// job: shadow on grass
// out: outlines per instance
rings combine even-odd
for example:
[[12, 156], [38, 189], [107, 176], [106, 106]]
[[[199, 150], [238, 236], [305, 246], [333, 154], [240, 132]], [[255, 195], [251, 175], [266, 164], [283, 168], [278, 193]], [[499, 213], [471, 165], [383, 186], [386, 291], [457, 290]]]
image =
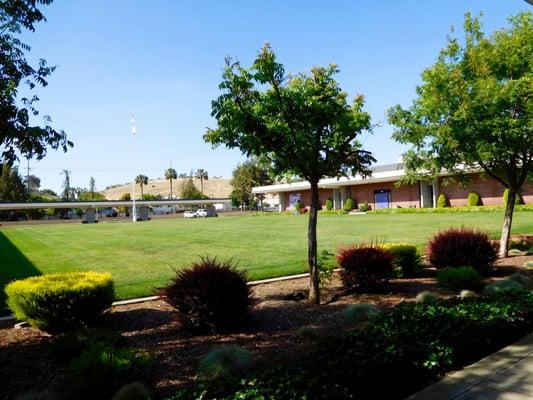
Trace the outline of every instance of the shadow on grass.
[[5, 303], [6, 298], [4, 290], [5, 286], [11, 281], [42, 274], [27, 257], [0, 231], [0, 316], [8, 315], [9, 312]]

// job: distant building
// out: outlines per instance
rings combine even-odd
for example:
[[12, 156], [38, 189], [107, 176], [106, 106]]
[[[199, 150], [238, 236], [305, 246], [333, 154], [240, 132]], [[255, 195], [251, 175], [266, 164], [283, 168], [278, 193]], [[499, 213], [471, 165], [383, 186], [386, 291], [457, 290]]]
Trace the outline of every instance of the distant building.
[[[433, 182], [419, 181], [413, 184], [409, 184], [398, 187], [394, 185], [406, 175], [403, 163], [371, 167], [372, 175], [366, 178], [360, 176], [322, 179], [319, 183], [319, 204], [324, 207], [328, 198], [333, 199], [334, 209], [342, 209], [347, 198], [351, 197], [358, 204], [368, 203], [372, 209], [393, 208], [435, 208], [439, 194], [444, 193], [448, 199], [451, 206], [466, 206], [469, 192], [475, 192], [479, 194], [483, 205], [502, 205], [504, 188], [498, 181], [479, 172], [471, 172], [470, 181], [465, 187], [458, 184], [448, 185], [443, 185], [444, 174]], [[306, 181], [295, 182], [257, 187], [253, 188], [253, 194], [262, 194], [279, 195], [279, 211], [293, 209], [296, 201], [300, 199], [304, 207], [310, 205], [310, 184]], [[525, 184], [520, 194], [526, 204], [533, 203], [533, 184]]]

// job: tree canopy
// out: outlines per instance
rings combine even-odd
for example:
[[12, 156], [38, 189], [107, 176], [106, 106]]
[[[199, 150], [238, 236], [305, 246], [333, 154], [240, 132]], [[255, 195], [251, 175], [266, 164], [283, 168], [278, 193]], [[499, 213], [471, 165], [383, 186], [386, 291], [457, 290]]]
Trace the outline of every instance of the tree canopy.
[[308, 259], [311, 277], [309, 297], [312, 302], [319, 302], [316, 226], [318, 205], [318, 181], [325, 176], [339, 176], [358, 173], [367, 174], [369, 165], [374, 159], [370, 153], [362, 149], [357, 137], [362, 131], [371, 129], [370, 115], [363, 111], [364, 99], [362, 95], [357, 95], [350, 105], [347, 92], [342, 91], [334, 76], [339, 72], [336, 65], [312, 68], [309, 74], [286, 75], [283, 65], [277, 62], [276, 56], [267, 43], [260, 51], [252, 66], [248, 68], [228, 58], [219, 87], [223, 93], [212, 102], [212, 116], [216, 117], [217, 127], [206, 132], [203, 139], [215, 146], [224, 145], [230, 148], [238, 148], [247, 156], [265, 157], [270, 163], [270, 167], [275, 175], [293, 174], [302, 177], [310, 182], [312, 195], [308, 231]]
[[250, 206], [250, 204], [253, 199], [252, 187], [261, 186], [271, 184], [272, 180], [266, 168], [255, 158], [254, 159], [250, 159], [239, 165], [233, 170], [231, 184], [233, 189], [231, 195], [232, 198], [237, 200], [242, 205]]
[[389, 110], [389, 122], [396, 127], [393, 137], [401, 143], [413, 146], [404, 156], [409, 179], [425, 178], [430, 179], [445, 171], [462, 178], [468, 170], [482, 170], [509, 189], [509, 202], [502, 231], [501, 256], [506, 253], [514, 203], [514, 198], [532, 171], [533, 163], [533, 25], [531, 12], [524, 12], [509, 18], [510, 27], [495, 32], [489, 36], [483, 34], [480, 20], [466, 13], [464, 25], [465, 44], [450, 36], [447, 45], [440, 53], [435, 64], [422, 72], [422, 85], [417, 87], [417, 96], [410, 108], [405, 109], [398, 105]]
[[48, 148], [56, 149], [60, 148], [64, 151], [73, 146], [72, 142], [68, 140], [64, 131], [55, 130], [51, 125], [51, 119], [48, 115], [43, 117], [43, 126], [34, 125], [31, 120], [39, 116], [37, 108], [38, 96], [34, 94], [30, 97], [20, 97], [19, 92], [24, 85], [26, 91], [31, 92], [38, 87], [44, 87], [48, 84], [47, 80], [55, 68], [47, 64], [46, 60], [40, 59], [35, 67], [26, 61], [26, 56], [31, 47], [22, 42], [19, 38], [24, 31], [34, 32], [36, 24], [46, 19], [38, 8], [38, 4], [46, 5], [51, 4], [53, 0], [12, 0], [0, 2], [0, 91], [1, 95], [0, 110], [0, 155], [5, 162], [11, 164], [18, 160], [19, 154], [27, 158], [42, 159], [46, 154]]

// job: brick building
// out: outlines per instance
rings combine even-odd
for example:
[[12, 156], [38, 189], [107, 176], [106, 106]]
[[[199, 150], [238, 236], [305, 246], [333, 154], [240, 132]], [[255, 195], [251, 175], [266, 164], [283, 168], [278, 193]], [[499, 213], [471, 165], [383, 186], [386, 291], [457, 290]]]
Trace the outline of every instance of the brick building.
[[[444, 176], [430, 183], [419, 181], [413, 184], [396, 187], [395, 183], [404, 177], [405, 172], [402, 163], [373, 167], [371, 177], [364, 178], [360, 176], [322, 179], [319, 183], [320, 195], [320, 204], [324, 206], [328, 198], [333, 199], [334, 209], [342, 209], [346, 199], [350, 197], [358, 204], [368, 203], [372, 209], [389, 208], [428, 208], [435, 207], [439, 194], [444, 193], [449, 200], [451, 206], [466, 206], [469, 192], [475, 192], [479, 194], [483, 205], [502, 205], [504, 188], [499, 182], [492, 178], [478, 172], [471, 173], [470, 182], [465, 186], [458, 184], [444, 185]], [[253, 188], [253, 194], [277, 194], [279, 198], [279, 211], [291, 210], [299, 198], [305, 207], [310, 205], [310, 183], [303, 181], [290, 183], [278, 184]], [[533, 203], [533, 184], [525, 184], [522, 189], [521, 196], [526, 204]]]

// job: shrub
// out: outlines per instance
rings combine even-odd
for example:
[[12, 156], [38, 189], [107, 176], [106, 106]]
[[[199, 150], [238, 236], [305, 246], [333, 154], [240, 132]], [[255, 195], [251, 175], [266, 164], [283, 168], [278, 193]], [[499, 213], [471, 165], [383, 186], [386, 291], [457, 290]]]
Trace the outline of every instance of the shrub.
[[77, 328], [90, 326], [99, 320], [103, 312], [111, 306], [114, 298], [114, 288], [112, 276], [106, 273], [84, 272], [71, 272], [73, 273], [54, 274], [32, 277], [12, 282], [6, 286], [5, 291], [7, 295], [7, 304], [17, 319], [27, 321], [30, 325], [51, 333], [63, 332]]
[[432, 303], [436, 302], [441, 299], [441, 296], [437, 293], [429, 291], [425, 291], [418, 293], [414, 301], [418, 304], [425, 304]]
[[477, 270], [480, 274], [485, 275], [491, 270], [492, 266], [496, 259], [496, 252], [490, 242], [487, 234], [473, 229], [463, 227], [459, 229], [455, 228], [440, 232], [431, 239], [428, 244], [428, 254], [429, 262], [438, 269], [453, 267], [469, 266]]
[[402, 277], [414, 277], [420, 269], [421, 265], [421, 258], [415, 246], [407, 244], [391, 244], [387, 243], [382, 245], [382, 247], [393, 255], [393, 266], [397, 276]]
[[131, 349], [125, 348], [117, 348], [107, 345], [97, 344], [82, 352], [80, 356], [74, 359], [69, 365], [68, 370], [73, 379], [88, 398], [108, 398], [120, 388], [130, 382], [141, 379], [146, 369], [150, 362], [150, 357], [146, 354], [137, 352]]
[[445, 194], [442, 193], [438, 196], [437, 201], [437, 208], [442, 208], [449, 207], [449, 203], [448, 199]]
[[525, 288], [529, 288], [531, 285], [531, 280], [528, 276], [524, 274], [519, 272], [514, 272], [508, 279], [512, 280], [518, 283], [524, 287]]
[[[503, 197], [504, 207], [506, 207], [507, 206], [509, 193], [509, 189], [505, 189], [503, 193]], [[520, 194], [521, 193], [517, 193], [515, 197], [515, 205], [525, 204], [524, 203], [523, 199]]]
[[300, 211], [300, 210], [303, 206], [303, 205], [300, 199], [296, 200], [295, 205], [294, 203], [294, 207], [296, 211]]
[[465, 298], [476, 297], [479, 295], [474, 291], [470, 290], [462, 290], [459, 297], [463, 299]]
[[356, 208], [356, 206], [354, 200], [350, 197], [348, 197], [345, 202], [344, 205], [344, 210], [348, 212]]
[[83, 352], [88, 349], [97, 345], [102, 345], [114, 347], [126, 347], [126, 340], [119, 332], [111, 330], [99, 328], [90, 328], [88, 329], [81, 329], [67, 333], [63, 335], [56, 337], [50, 346], [50, 353], [57, 359], [63, 361], [68, 361], [79, 356]]
[[371, 210], [371, 208], [367, 202], [364, 202], [363, 204], [359, 206], [359, 211], [362, 212], [366, 212]]
[[437, 281], [439, 285], [445, 287], [456, 290], [463, 289], [479, 289], [482, 285], [482, 278], [476, 270], [470, 267], [450, 267], [438, 271], [437, 276]]
[[235, 328], [246, 320], [252, 299], [252, 292], [247, 284], [246, 273], [235, 268], [230, 261], [221, 262], [214, 258], [201, 258], [200, 261], [187, 268], [177, 271], [175, 278], [165, 287], [160, 290], [160, 294], [164, 300], [176, 308], [180, 322], [187, 329], [195, 331], [222, 331]]
[[143, 384], [139, 382], [134, 382], [127, 384], [120, 389], [110, 400], [150, 400], [153, 398], [151, 393], [149, 389]]
[[520, 291], [524, 290], [524, 286], [516, 281], [510, 279], [506, 279], [501, 281], [490, 284], [485, 286], [484, 293], [487, 295], [493, 295], [504, 292], [515, 291]]
[[481, 199], [479, 194], [475, 192], [470, 192], [468, 195], [468, 206], [472, 207], [481, 205]]
[[373, 244], [363, 244], [361, 245], [348, 247], [340, 250], [336, 260], [341, 267], [340, 277], [345, 288], [352, 291], [365, 292], [371, 292], [381, 290], [385, 287], [392, 276], [393, 272], [393, 268], [392, 263], [393, 257], [391, 253]]
[[253, 366], [253, 359], [250, 352], [238, 346], [231, 345], [217, 348], [208, 353], [200, 362], [200, 366], [199, 371], [202, 376], [209, 379], [215, 379], [222, 380], [242, 378], [250, 372]]
[[509, 243], [509, 249], [515, 249], [526, 252], [526, 255], [533, 255], [533, 238], [529, 237], [519, 237], [521, 238], [511, 240]]
[[330, 198], [329, 197], [326, 201], [325, 206], [327, 211], [329, 211], [333, 210], [334, 204], [332, 199]]
[[300, 339], [307, 340], [314, 340], [320, 337], [321, 337], [321, 331], [319, 328], [311, 326], [302, 326], [297, 330], [296, 334]]
[[353, 323], [359, 323], [368, 321], [372, 320], [380, 314], [382, 310], [374, 305], [370, 304], [362, 303], [349, 305], [343, 312], [343, 316], [349, 321]]

